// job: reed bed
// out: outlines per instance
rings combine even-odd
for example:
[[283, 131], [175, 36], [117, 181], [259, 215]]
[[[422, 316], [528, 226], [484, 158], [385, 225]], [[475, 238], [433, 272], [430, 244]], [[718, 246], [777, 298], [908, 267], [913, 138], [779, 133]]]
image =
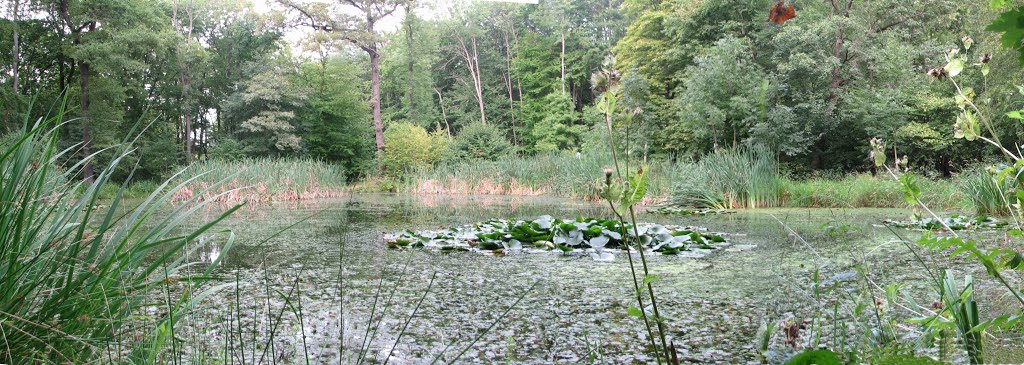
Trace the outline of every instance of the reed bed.
[[758, 147], [727, 149], [718, 150], [695, 162], [686, 162], [677, 164], [674, 169], [678, 180], [674, 181], [675, 199], [680, 205], [703, 206], [724, 209], [775, 207], [781, 205], [783, 193], [783, 180], [780, 175], [778, 162], [767, 148]]
[[[839, 179], [821, 178], [795, 181], [787, 180], [784, 186], [784, 207], [833, 208], [905, 208], [909, 205], [904, 199], [898, 183], [887, 176], [873, 176], [865, 173], [852, 175]], [[950, 210], [969, 209], [971, 193], [962, 189], [960, 184], [952, 180], [942, 180], [921, 178], [922, 192], [922, 200], [932, 207]]]
[[345, 194], [346, 180], [343, 168], [337, 165], [315, 160], [281, 159], [260, 158], [228, 161], [224, 160], [208, 160], [199, 162], [190, 166], [184, 170], [183, 177], [193, 180], [175, 194], [173, 201], [178, 202], [194, 199], [222, 203], [249, 202], [254, 203], [276, 201], [291, 201], [330, 198], [341, 196]]
[[[573, 154], [556, 153], [529, 157], [509, 157], [494, 161], [470, 161], [452, 164], [444, 164], [428, 169], [419, 169], [411, 171], [400, 191], [418, 194], [462, 195], [469, 194], [520, 195], [551, 195], [588, 200], [598, 200], [600, 192], [599, 182], [603, 180], [603, 169], [612, 165], [611, 156], [606, 154], [584, 154], [578, 158]], [[651, 165], [653, 179], [651, 183], [651, 195], [655, 198], [649, 198], [648, 202], [663, 200], [668, 196], [667, 164], [658, 162]], [[633, 161], [633, 169], [639, 168], [640, 163]]]

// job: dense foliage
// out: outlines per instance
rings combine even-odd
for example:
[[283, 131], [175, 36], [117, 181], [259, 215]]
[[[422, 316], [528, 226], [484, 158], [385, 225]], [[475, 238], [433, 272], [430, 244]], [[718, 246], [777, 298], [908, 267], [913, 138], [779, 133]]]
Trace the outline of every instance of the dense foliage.
[[[3, 7], [0, 34], [1, 63], [0, 131], [15, 131], [31, 100], [48, 106], [65, 97], [76, 106], [61, 145], [81, 144], [76, 159], [122, 141], [136, 121], [151, 123], [132, 156], [141, 163], [136, 178], [155, 179], [168, 175], [174, 165], [214, 157], [305, 157], [341, 164], [350, 177], [364, 176], [374, 165], [374, 149], [387, 150], [383, 130], [414, 125], [456, 138], [453, 152], [446, 161], [585, 150], [601, 120], [595, 106], [597, 91], [590, 78], [610, 53], [623, 83], [622, 104], [635, 109], [629, 128], [636, 153], [673, 160], [698, 158], [725, 147], [758, 145], [768, 148], [786, 172], [799, 177], [824, 171], [868, 171], [868, 141], [875, 136], [891, 142], [887, 155], [908, 155], [912, 168], [945, 177], [978, 161], [998, 157], [994, 149], [973, 148], [951, 137], [957, 107], [948, 84], [931, 82], [925, 73], [944, 63], [945, 50], [971, 44], [970, 55], [985, 58], [988, 71], [1001, 75], [972, 90], [992, 110], [1019, 109], [1015, 80], [1020, 80], [1018, 11], [1011, 2], [897, 1], [802, 2], [795, 4], [796, 17], [780, 23], [766, 20], [771, 1], [712, 0], [689, 2], [645, 0], [582, 1], [554, 0], [539, 4], [419, 2], [397, 0], [257, 2], [230, 0], [177, 1], [105, 0], [16, 0]], [[1016, 144], [1022, 133], [1009, 118], [996, 118], [992, 130], [1002, 143]], [[335, 15], [363, 9], [373, 20]]]

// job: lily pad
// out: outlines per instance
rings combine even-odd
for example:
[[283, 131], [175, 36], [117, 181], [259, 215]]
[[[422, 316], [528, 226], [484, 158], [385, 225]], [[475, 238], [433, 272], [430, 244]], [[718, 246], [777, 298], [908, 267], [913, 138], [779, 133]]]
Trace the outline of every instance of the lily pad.
[[696, 209], [686, 208], [674, 206], [661, 206], [648, 209], [648, 212], [657, 214], [674, 215], [682, 215], [699, 216], [716, 215], [736, 213], [734, 211], [719, 209], [704, 208]]
[[562, 220], [545, 215], [533, 221], [496, 219], [465, 226], [436, 230], [412, 231], [408, 230], [384, 236], [388, 248], [401, 249], [417, 247], [446, 251], [468, 251], [491, 252], [501, 251], [502, 255], [523, 252], [560, 251], [566, 253], [585, 250], [597, 261], [610, 261], [614, 259], [613, 251], [636, 250], [639, 246], [650, 251], [667, 255], [677, 255], [682, 252], [694, 250], [702, 251], [719, 249], [731, 245], [724, 234], [707, 232], [704, 228], [643, 223], [634, 228], [632, 224], [623, 224], [616, 220], [588, 218], [578, 218], [574, 220]]
[[999, 220], [995, 218], [984, 216], [971, 217], [956, 214], [938, 219], [933, 217], [905, 220], [904, 221], [887, 219], [882, 222], [886, 225], [901, 228], [932, 231], [949, 229], [954, 230], [987, 229], [1003, 228], [1007, 226], [1007, 222]]

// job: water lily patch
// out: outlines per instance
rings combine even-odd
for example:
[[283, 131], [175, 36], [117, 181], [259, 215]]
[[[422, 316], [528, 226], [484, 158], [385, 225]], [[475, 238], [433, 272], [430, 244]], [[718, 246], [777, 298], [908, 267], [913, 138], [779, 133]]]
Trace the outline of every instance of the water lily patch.
[[416, 231], [408, 230], [384, 236], [389, 248], [398, 249], [419, 247], [447, 251], [475, 251], [499, 255], [521, 252], [560, 252], [571, 255], [589, 255], [600, 262], [613, 260], [616, 252], [642, 247], [648, 251], [664, 255], [694, 254], [701, 255], [730, 245], [725, 234], [709, 232], [704, 228], [647, 223], [623, 224], [616, 220], [581, 218], [570, 220], [557, 219], [550, 216], [543, 216], [531, 221], [521, 220], [495, 219], [454, 228]]

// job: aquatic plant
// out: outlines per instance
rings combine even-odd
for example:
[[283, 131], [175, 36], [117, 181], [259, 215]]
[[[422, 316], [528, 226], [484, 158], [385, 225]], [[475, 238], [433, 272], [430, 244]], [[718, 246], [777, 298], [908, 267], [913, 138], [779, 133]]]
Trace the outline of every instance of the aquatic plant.
[[[18, 138], [0, 148], [0, 267], [0, 344], [0, 363], [33, 363], [150, 362], [173, 340], [176, 321], [198, 301], [216, 291], [216, 287], [200, 290], [197, 286], [208, 279], [210, 272], [220, 262], [216, 260], [204, 271], [189, 271], [186, 254], [202, 245], [194, 241], [239, 207], [229, 209], [198, 228], [182, 228], [183, 221], [195, 210], [180, 208], [167, 211], [171, 199], [190, 179], [176, 184], [168, 181], [158, 186], [143, 201], [129, 204], [122, 198], [128, 183], [121, 185], [113, 199], [99, 204], [99, 193], [112, 184], [110, 178], [133, 149], [131, 141], [84, 157], [80, 163], [69, 166], [64, 163], [76, 152], [74, 147], [59, 150], [57, 136], [63, 128], [64, 115], [60, 112], [34, 123], [25, 120]], [[97, 170], [94, 182], [81, 181], [84, 166], [96, 163], [97, 153], [112, 152], [114, 157], [108, 165]], [[158, 306], [160, 312], [146, 313], [140, 309], [161, 291], [168, 293]], [[233, 237], [230, 231], [220, 231], [226, 237], [225, 252], [230, 248]], [[204, 203], [191, 200], [189, 205], [200, 206]]]
[[289, 201], [337, 197], [345, 194], [346, 178], [342, 166], [314, 160], [254, 158], [227, 161], [217, 159], [200, 161], [186, 168], [181, 175], [190, 182], [175, 193], [173, 201], [180, 202], [195, 199], [228, 204], [242, 202], [256, 203], [274, 201]]
[[696, 209], [685, 208], [676, 206], [660, 206], [658, 207], [649, 208], [647, 211], [651, 213], [669, 215], [682, 215], [697, 216], [718, 215], [736, 213], [734, 211], [719, 209], [704, 208]]
[[[421, 194], [443, 194], [456, 195], [475, 194], [498, 195], [540, 195], [545, 194], [589, 200], [600, 200], [600, 186], [597, 182], [603, 168], [612, 162], [611, 156], [604, 152], [587, 152], [579, 156], [569, 153], [551, 153], [532, 156], [505, 156], [492, 161], [476, 159], [454, 163], [442, 163], [432, 168], [421, 168], [412, 170], [399, 191]], [[651, 163], [650, 168], [664, 178], [653, 179], [649, 182], [651, 193], [645, 203], [668, 199], [670, 182], [667, 177], [671, 164], [667, 162]]]
[[976, 214], [989, 215], [1009, 216], [1011, 214], [1009, 206], [1016, 202], [1016, 196], [1009, 194], [1013, 188], [1010, 180], [1003, 179], [1003, 185], [997, 184], [997, 179], [991, 172], [984, 169], [975, 169], [963, 175], [960, 181], [961, 188], [972, 204]]
[[409, 230], [385, 236], [386, 244], [391, 248], [419, 247], [449, 251], [453, 250], [489, 252], [501, 255], [518, 252], [559, 251], [568, 253], [575, 252], [588, 252], [597, 260], [610, 260], [614, 258], [612, 250], [631, 250], [627, 242], [638, 240], [645, 249], [667, 255], [674, 255], [687, 251], [704, 252], [724, 247], [729, 244], [722, 234], [715, 234], [699, 228], [655, 224], [623, 225], [620, 221], [579, 217], [574, 220], [564, 220], [543, 216], [533, 221], [495, 219], [466, 226], [440, 230], [414, 231]]
[[963, 230], [985, 228], [993, 229], [1006, 227], [1009, 223], [991, 217], [983, 216], [969, 217], [955, 214], [947, 217], [925, 217], [908, 220], [895, 220], [887, 219], [882, 222], [886, 225], [901, 228], [907, 228], [933, 231], [936, 230]]
[[724, 209], [774, 207], [782, 204], [783, 180], [779, 174], [778, 162], [770, 151], [762, 146], [729, 149], [720, 149], [702, 157], [698, 162], [677, 164], [676, 168], [684, 178], [678, 181], [674, 188], [674, 197], [679, 205], [708, 207]]

